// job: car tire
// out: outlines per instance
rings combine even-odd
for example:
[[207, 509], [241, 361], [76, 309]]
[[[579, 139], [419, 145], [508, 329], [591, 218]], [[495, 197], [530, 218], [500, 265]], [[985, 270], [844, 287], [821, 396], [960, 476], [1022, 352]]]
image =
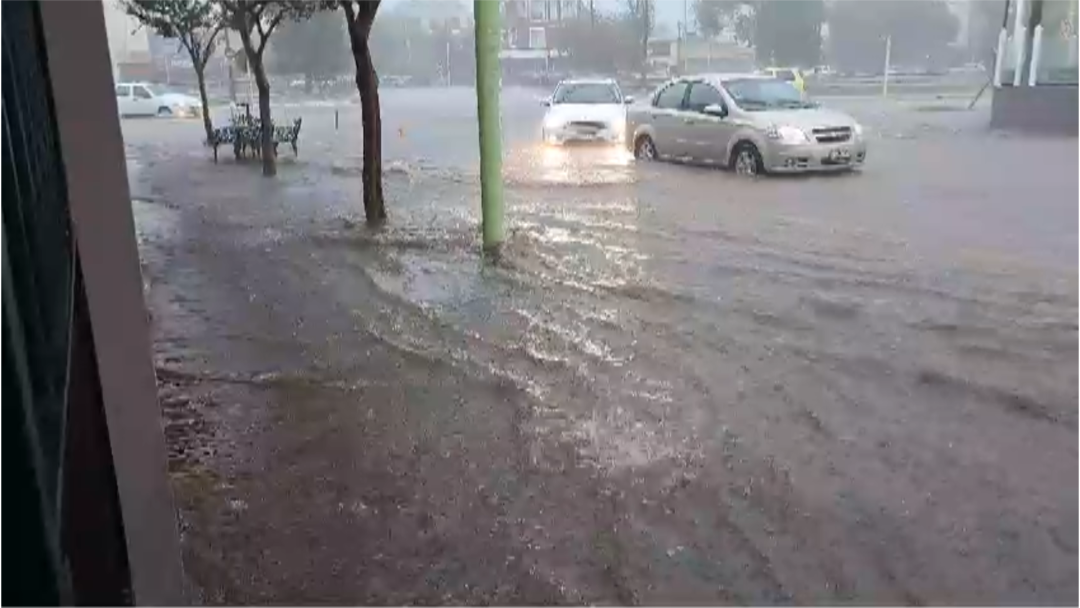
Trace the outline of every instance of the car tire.
[[765, 169], [763, 160], [759, 151], [753, 143], [747, 142], [743, 142], [736, 145], [731, 154], [730, 168], [738, 175], [752, 177], [765, 174]]
[[172, 111], [169, 107], [165, 106], [160, 106], [157, 111], [157, 116], [162, 117], [168, 117], [173, 115]]
[[658, 160], [659, 156], [655, 144], [649, 135], [642, 135], [635, 140], [634, 153], [635, 159], [653, 161]]

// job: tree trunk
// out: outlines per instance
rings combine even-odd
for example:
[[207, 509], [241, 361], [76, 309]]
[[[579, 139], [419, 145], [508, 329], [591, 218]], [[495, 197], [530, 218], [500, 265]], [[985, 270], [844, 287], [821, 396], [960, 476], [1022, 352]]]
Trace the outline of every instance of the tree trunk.
[[272, 137], [273, 131], [270, 103], [270, 88], [261, 56], [251, 62], [251, 71], [255, 78], [259, 101], [259, 114], [261, 130], [260, 134], [262, 169], [264, 176], [271, 177], [276, 174], [276, 161]]
[[362, 169], [363, 197], [366, 219], [369, 224], [381, 224], [386, 218], [382, 189], [381, 138], [381, 115], [378, 88], [378, 80], [366, 39], [356, 44], [354, 50], [354, 59], [356, 67], [356, 82], [361, 99], [363, 138], [363, 165]]
[[206, 134], [207, 142], [210, 142], [213, 136], [213, 128], [209, 113], [208, 97], [206, 92], [205, 75], [205, 64], [201, 65], [196, 61], [193, 65], [196, 74], [201, 106], [201, 110], [204, 129]]
[[250, 30], [240, 29], [239, 32], [247, 60], [249, 73], [254, 76], [259, 98], [259, 113], [261, 129], [260, 136], [260, 143], [263, 175], [270, 178], [276, 174], [276, 160], [273, 147], [270, 102], [270, 88], [261, 52], [262, 48], [256, 50], [251, 39]]

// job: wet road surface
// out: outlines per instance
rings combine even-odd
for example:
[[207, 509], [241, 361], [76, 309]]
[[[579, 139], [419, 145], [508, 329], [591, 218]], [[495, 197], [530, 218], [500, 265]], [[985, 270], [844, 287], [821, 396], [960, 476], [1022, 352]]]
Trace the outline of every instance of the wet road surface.
[[389, 227], [370, 233], [360, 222], [358, 113], [344, 108], [335, 132], [332, 107], [282, 108], [305, 118], [298, 160], [286, 153], [277, 180], [262, 180], [255, 165], [211, 164], [195, 122], [125, 121], [124, 128], [178, 498], [184, 521], [186, 567], [205, 602], [779, 603], [796, 602], [1067, 603], [1077, 598], [1077, 305], [1076, 139], [1036, 139], [986, 133], [986, 108], [960, 113], [938, 101], [836, 100], [866, 124], [872, 137], [868, 167], [856, 175], [747, 181], [711, 168], [631, 162], [621, 151], [543, 149], [533, 143], [541, 111], [533, 92], [509, 90], [504, 96], [509, 239], [498, 262], [483, 263], [478, 254], [475, 110], [470, 92], [384, 92]]

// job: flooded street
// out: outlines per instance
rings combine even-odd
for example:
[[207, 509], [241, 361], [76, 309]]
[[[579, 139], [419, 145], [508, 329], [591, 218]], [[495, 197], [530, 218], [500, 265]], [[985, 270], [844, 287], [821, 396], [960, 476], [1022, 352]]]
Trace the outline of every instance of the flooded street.
[[1077, 141], [989, 133], [986, 105], [965, 112], [966, 100], [825, 99], [865, 124], [871, 140], [866, 168], [850, 175], [747, 179], [711, 167], [635, 162], [621, 149], [540, 147], [538, 92], [510, 88], [503, 95], [508, 240], [498, 260], [481, 259], [475, 101], [472, 90], [388, 90], [382, 96], [388, 227], [370, 232], [361, 221], [359, 108], [347, 105], [279, 107], [276, 116], [304, 119], [297, 158], [284, 151], [276, 180], [263, 179], [256, 163], [211, 162], [197, 120], [125, 120], [123, 126], [166, 419], [189, 578], [202, 602], [479, 603], [1069, 603], [1077, 598]]

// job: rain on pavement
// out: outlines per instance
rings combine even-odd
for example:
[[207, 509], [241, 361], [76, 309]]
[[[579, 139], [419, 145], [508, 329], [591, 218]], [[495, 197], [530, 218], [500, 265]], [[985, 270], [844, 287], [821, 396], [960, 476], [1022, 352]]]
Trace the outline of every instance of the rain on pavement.
[[189, 576], [203, 602], [528, 603], [1072, 602], [1077, 595], [1077, 303], [1076, 140], [1012, 136], [987, 132], [988, 106], [962, 111], [966, 101], [825, 99], [861, 120], [871, 137], [867, 167], [852, 175], [747, 180], [711, 167], [635, 162], [620, 149], [539, 147], [540, 92], [509, 88], [502, 93], [508, 240], [497, 262], [480, 258], [475, 96], [470, 89], [386, 90], [382, 95], [388, 227], [370, 232], [361, 222], [359, 108], [348, 104], [279, 106], [274, 116], [304, 117], [297, 159], [284, 152], [276, 180], [263, 179], [254, 163], [211, 162], [196, 120], [125, 120], [123, 124]]

